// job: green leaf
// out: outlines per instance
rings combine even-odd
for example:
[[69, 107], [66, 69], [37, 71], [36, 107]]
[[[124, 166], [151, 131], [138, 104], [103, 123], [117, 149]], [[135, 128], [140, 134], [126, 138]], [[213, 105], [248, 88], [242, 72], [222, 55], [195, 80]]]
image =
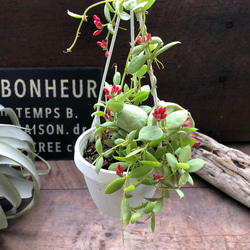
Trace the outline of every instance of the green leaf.
[[158, 167], [162, 166], [162, 163], [157, 161], [140, 161], [141, 164], [145, 167]]
[[67, 14], [72, 17], [75, 18], [82, 19], [83, 16], [82, 15], [76, 14], [68, 10], [67, 9]]
[[108, 169], [112, 171], [116, 171], [117, 169], [117, 167], [118, 163], [122, 166], [124, 170], [128, 168], [129, 164], [125, 162], [116, 162], [111, 164], [110, 165]]
[[184, 147], [188, 145], [190, 146], [194, 145], [195, 141], [195, 139], [191, 137], [186, 137], [182, 139], [181, 142], [180, 141], [182, 147]]
[[135, 88], [132, 89], [128, 91], [124, 94], [120, 94], [119, 97], [118, 101], [121, 102], [125, 101], [127, 99], [132, 95], [135, 90]]
[[163, 200], [157, 200], [156, 203], [155, 208], [154, 206], [153, 212], [156, 213], [162, 210], [163, 206]]
[[151, 7], [154, 3], [156, 0], [139, 0], [138, 3], [140, 4], [144, 4], [142, 8], [144, 10], [148, 10], [150, 7], [151, 9]]
[[190, 168], [189, 164], [185, 163], [178, 163], [176, 164], [178, 168], [185, 169], [185, 170]]
[[128, 74], [133, 74], [137, 72], [145, 63], [147, 59], [147, 56], [143, 54], [139, 54], [141, 55], [138, 55], [132, 58], [132, 59], [128, 65], [127, 70]]
[[171, 167], [175, 170], [177, 170], [178, 169], [177, 164], [178, 162], [176, 158], [173, 154], [169, 153], [166, 154], [167, 160], [168, 162]]
[[143, 65], [136, 73], [136, 77], [140, 78], [146, 74], [148, 70], [148, 66], [147, 65]]
[[105, 190], [105, 194], [109, 194], [113, 193], [117, 191], [123, 187], [125, 181], [125, 177], [121, 178], [118, 178], [114, 180], [108, 184]]
[[133, 169], [130, 174], [130, 178], [139, 178], [144, 176], [150, 172], [153, 168], [152, 166], [141, 166], [143, 167], [138, 167]]
[[130, 219], [130, 215], [131, 215], [129, 202], [127, 198], [124, 198], [122, 201], [122, 210], [123, 212], [122, 217], [123, 221], [124, 221], [128, 220], [128, 216]]
[[151, 229], [154, 234], [155, 228], [155, 214], [153, 214], [151, 218]]
[[183, 198], [184, 197], [184, 193], [179, 189], [176, 189], [176, 191], [180, 198]]
[[104, 157], [100, 157], [100, 159], [99, 157], [95, 164], [95, 170], [97, 174], [99, 173], [101, 168], [102, 168], [104, 159], [102, 158]]
[[122, 104], [118, 102], [114, 102], [110, 104], [109, 103], [108, 107], [111, 111], [115, 112], [119, 112], [123, 110], [123, 104]]
[[127, 158], [133, 156], [137, 154], [143, 150], [144, 150], [144, 148], [141, 148], [137, 149], [131, 152], [126, 156]]
[[96, 103], [93, 107], [95, 110], [98, 106], [102, 107], [105, 107], [105, 104], [103, 103]]
[[155, 55], [156, 57], [164, 52], [173, 46], [177, 44], [181, 44], [181, 42], [177, 41], [176, 42], [172, 42], [168, 44], [167, 44], [157, 51]]
[[135, 189], [135, 187], [132, 183], [130, 186], [124, 189], [125, 192], [129, 192]]
[[150, 141], [160, 140], [162, 138], [163, 134], [163, 133], [162, 129], [156, 126], [146, 126], [141, 129], [139, 133], [139, 137], [137, 137], [141, 140]]
[[126, 20], [130, 20], [131, 16], [127, 13], [123, 11], [119, 13], [119, 18], [120, 16], [121, 20], [128, 21]]
[[166, 153], [167, 147], [165, 146], [161, 147], [160, 147], [155, 151], [154, 156], [157, 158], [155, 159], [159, 159], [162, 158], [165, 153]]
[[110, 23], [108, 23], [107, 27], [110, 33], [113, 35], [114, 33], [113, 25]]
[[187, 182], [189, 177], [189, 174], [186, 172], [184, 172], [180, 177], [178, 183], [178, 187], [180, 188], [184, 186]]
[[132, 215], [131, 219], [131, 223], [133, 224], [140, 219], [143, 215], [144, 214], [140, 212], [136, 212]]
[[144, 209], [143, 212], [146, 214], [151, 213], [153, 210], [156, 204], [156, 202], [150, 202], [152, 203], [148, 203]]
[[136, 96], [136, 97], [133, 98], [132, 101], [133, 102], [142, 102], [148, 99], [149, 93], [150, 92], [143, 91], [139, 92]]
[[125, 142], [125, 140], [121, 138], [119, 138], [114, 141], [116, 145], [121, 144]]
[[101, 126], [106, 128], [107, 127], [112, 127], [116, 124], [113, 122], [106, 122], [101, 125]]
[[186, 163], [191, 167], [187, 170], [190, 174], [191, 173], [195, 172], [199, 170], [204, 166], [206, 162], [200, 159], [193, 159], [191, 160], [190, 160]]
[[104, 13], [105, 17], [108, 22], [111, 22], [111, 19], [110, 10], [107, 4], [107, 2], [104, 6]]
[[126, 10], [132, 10], [137, 4], [136, 0], [130, 0], [125, 2], [124, 1], [123, 5]]
[[187, 162], [190, 158], [191, 156], [191, 147], [188, 145], [183, 148], [182, 149], [180, 152], [179, 157], [179, 161], [183, 163]]
[[100, 155], [103, 153], [103, 149], [101, 139], [100, 137], [98, 140], [97, 139], [95, 145], [97, 153]]
[[176, 111], [170, 114], [166, 117], [166, 125], [168, 129], [175, 129], [181, 126], [185, 123], [186, 120], [188, 115], [186, 110], [180, 110]]
[[127, 136], [127, 138], [128, 142], [132, 142], [134, 139], [136, 135], [137, 131], [138, 130], [134, 130], [130, 132]]

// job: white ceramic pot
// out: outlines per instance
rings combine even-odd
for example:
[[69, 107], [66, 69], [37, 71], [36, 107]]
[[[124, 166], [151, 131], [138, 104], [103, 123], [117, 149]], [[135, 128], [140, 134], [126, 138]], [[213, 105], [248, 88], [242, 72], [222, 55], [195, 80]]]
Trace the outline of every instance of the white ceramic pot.
[[[110, 171], [103, 169], [100, 170], [99, 174], [96, 173], [94, 167], [82, 157], [83, 152], [86, 148], [88, 142], [94, 140], [93, 136], [94, 128], [92, 128], [84, 132], [77, 140], [75, 146], [74, 160], [77, 167], [83, 174], [90, 193], [93, 200], [98, 208], [104, 213], [111, 216], [116, 217], [120, 217], [121, 212], [122, 190], [118, 190], [118, 191], [112, 194], [104, 194], [104, 191], [107, 185], [113, 180], [120, 177], [117, 176], [115, 171]], [[155, 188], [151, 186], [143, 185], [137, 186], [137, 188], [130, 192], [134, 196], [131, 198], [129, 198], [130, 205], [135, 207], [141, 205], [146, 200], [142, 197], [152, 198], [155, 192]]]

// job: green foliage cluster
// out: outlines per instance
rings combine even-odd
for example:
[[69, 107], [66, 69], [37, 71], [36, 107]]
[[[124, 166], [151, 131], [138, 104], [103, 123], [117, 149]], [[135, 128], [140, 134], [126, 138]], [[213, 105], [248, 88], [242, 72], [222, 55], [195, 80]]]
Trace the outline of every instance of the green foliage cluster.
[[[113, 180], [106, 188], [105, 193], [110, 194], [122, 189], [123, 195], [121, 209], [121, 219], [125, 224], [134, 223], [146, 214], [146, 220], [151, 220], [151, 230], [155, 230], [155, 214], [163, 208], [165, 198], [169, 198], [169, 191], [176, 191], [181, 198], [185, 195], [180, 189], [187, 183], [193, 184], [193, 180], [190, 174], [197, 171], [203, 167], [205, 163], [202, 159], [191, 159], [191, 148], [198, 143], [189, 134], [196, 131], [193, 119], [189, 112], [177, 104], [158, 100], [156, 89], [157, 83], [152, 64], [162, 65], [157, 57], [175, 45], [180, 44], [179, 40], [165, 45], [160, 37], [151, 35], [147, 30], [146, 21], [146, 15], [156, 0], [105, 0], [92, 5], [81, 15], [68, 12], [71, 16], [81, 19], [74, 43], [67, 49], [68, 53], [72, 50], [79, 35], [79, 31], [84, 21], [87, 21], [87, 14], [89, 10], [103, 3], [106, 21], [103, 25], [96, 15], [94, 19], [99, 22], [97, 27], [102, 33], [104, 28], [108, 28], [105, 42], [99, 43], [111, 51], [109, 58], [112, 53], [112, 40], [109, 48], [109, 39], [116, 36], [117, 20], [130, 21], [134, 25], [134, 15], [139, 24], [138, 34], [131, 34], [130, 48], [122, 75], [118, 70], [116, 65], [112, 84], [107, 83], [104, 78], [100, 96], [105, 93], [104, 98], [100, 98], [94, 107], [95, 111], [93, 115], [96, 121], [103, 119], [103, 123], [95, 122], [96, 129], [94, 134], [97, 139], [95, 145], [99, 156], [94, 162], [96, 172], [99, 173], [105, 159], [110, 162], [109, 170], [117, 171], [118, 163], [123, 169], [124, 173], [117, 172], [117, 179]], [[137, 207], [131, 207], [129, 200], [132, 195], [131, 192], [140, 185], [150, 185], [161, 191], [161, 195], [157, 198], [146, 198], [146, 202]], [[152, 96], [154, 103], [153, 107], [143, 104]], [[106, 151], [103, 150], [104, 146], [110, 148]], [[150, 81], [150, 85], [143, 83]]]

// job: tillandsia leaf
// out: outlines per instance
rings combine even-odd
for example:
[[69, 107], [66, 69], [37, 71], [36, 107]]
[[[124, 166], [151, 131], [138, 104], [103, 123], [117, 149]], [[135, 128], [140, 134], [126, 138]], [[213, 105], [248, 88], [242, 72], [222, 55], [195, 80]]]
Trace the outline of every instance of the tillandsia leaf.
[[146, 126], [141, 129], [139, 133], [139, 137], [137, 137], [141, 140], [147, 141], [151, 141], [160, 140], [162, 138], [163, 134], [163, 133], [162, 129], [156, 126]]
[[19, 120], [15, 112], [12, 108], [6, 108], [0, 104], [0, 111], [2, 111], [6, 113], [9, 117], [13, 125], [20, 126]]
[[187, 118], [188, 114], [186, 110], [180, 110], [176, 111], [170, 114], [166, 117], [166, 125], [168, 129], [174, 129], [178, 128], [184, 124]]
[[0, 206], [0, 229], [4, 229], [8, 227], [8, 222], [5, 214], [3, 210], [1, 204]]
[[183, 163], [185, 163], [190, 159], [191, 155], [191, 147], [189, 145], [185, 146], [185, 147], [181, 149], [179, 156], [179, 161]]
[[191, 159], [193, 160], [188, 160], [190, 161], [186, 162], [190, 167], [190, 168], [186, 170], [190, 173], [191, 173], [199, 171], [205, 164], [206, 162], [200, 159]]
[[83, 15], [76, 14], [68, 10], [67, 9], [67, 14], [72, 17], [75, 18], [82, 19], [83, 17]]
[[138, 55], [132, 58], [132, 59], [128, 65], [127, 70], [128, 74], [133, 74], [135, 73], [146, 63], [147, 57], [145, 54], [142, 54]]
[[97, 153], [100, 155], [103, 153], [103, 148], [101, 140], [101, 138], [100, 138], [97, 140], [96, 141], [95, 145]]
[[0, 124], [0, 137], [6, 137], [7, 134], [9, 138], [14, 138], [14, 139], [18, 138], [18, 139], [26, 142], [30, 144], [34, 151], [34, 142], [32, 138], [24, 131], [18, 127], [11, 125], [6, 125]]
[[6, 199], [11, 203], [14, 208], [15, 209], [16, 209], [20, 206], [21, 202], [21, 198], [20, 194], [16, 188], [13, 184], [9, 179], [9, 178], [2, 174], [0, 174], [0, 196], [5, 198]]
[[0, 155], [1, 155], [10, 159], [14, 161], [19, 165], [29, 172], [32, 177], [33, 180], [36, 185], [35, 186], [37, 187], [37, 191], [39, 191], [40, 187], [40, 179], [37, 172], [36, 168], [29, 158], [21, 152], [15, 148], [5, 143], [0, 141]]
[[114, 180], [108, 184], [105, 190], [105, 194], [109, 194], [113, 193], [117, 191], [123, 187], [125, 181], [125, 177], [121, 178], [118, 178]]
[[155, 54], [155, 57], [159, 56], [161, 54], [167, 50], [175, 45], [180, 44], [182, 43], [178, 41], [175, 42], [173, 42], [169, 43], [158, 50], [157, 51]]
[[105, 158], [102, 157], [98, 158], [95, 164], [95, 170], [97, 174], [99, 173], [101, 168], [102, 168], [104, 159]]
[[143, 213], [141, 212], [135, 212], [131, 217], [131, 223], [133, 224], [139, 220], [143, 215]]

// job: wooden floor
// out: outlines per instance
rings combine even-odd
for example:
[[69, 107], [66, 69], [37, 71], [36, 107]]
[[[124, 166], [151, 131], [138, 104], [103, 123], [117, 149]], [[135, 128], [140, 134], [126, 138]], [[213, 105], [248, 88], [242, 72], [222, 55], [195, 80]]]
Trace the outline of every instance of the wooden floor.
[[[178, 250], [189, 249], [201, 250], [206, 249], [213, 250], [245, 250], [250, 249], [250, 209], [244, 206], [213, 187], [195, 175], [195, 187], [188, 186], [184, 188], [185, 196], [181, 201], [174, 192], [170, 199], [165, 202], [165, 210], [159, 213], [156, 218], [156, 232], [152, 234], [148, 223], [139, 223], [125, 227], [125, 245], [121, 244], [120, 221], [102, 214], [95, 206], [90, 196], [83, 177], [75, 166], [73, 161], [51, 161], [52, 170], [50, 176], [41, 176], [42, 188], [39, 200], [33, 209], [18, 219], [9, 221], [9, 228], [0, 232], [0, 250], [21, 249], [50, 250], [65, 249], [73, 250], [92, 249], [126, 249], [130, 250], [147, 249], [159, 249]], [[249, 154], [250, 149], [249, 145], [235, 145]]]

